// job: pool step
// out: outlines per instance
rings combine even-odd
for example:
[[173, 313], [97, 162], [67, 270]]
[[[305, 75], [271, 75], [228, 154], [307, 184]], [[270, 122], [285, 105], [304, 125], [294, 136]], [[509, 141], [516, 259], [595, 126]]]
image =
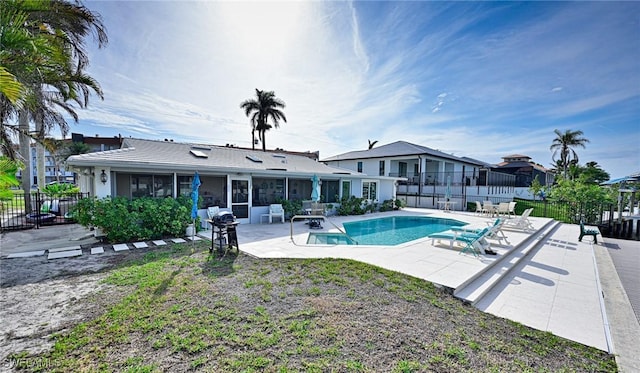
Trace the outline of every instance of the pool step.
[[485, 269], [469, 279], [463, 284], [454, 290], [454, 296], [467, 302], [473, 305], [477, 304], [492, 288], [535, 248], [539, 245], [559, 227], [561, 223], [554, 220], [550, 220], [539, 230], [510, 251], [499, 260], [495, 261], [486, 267]]

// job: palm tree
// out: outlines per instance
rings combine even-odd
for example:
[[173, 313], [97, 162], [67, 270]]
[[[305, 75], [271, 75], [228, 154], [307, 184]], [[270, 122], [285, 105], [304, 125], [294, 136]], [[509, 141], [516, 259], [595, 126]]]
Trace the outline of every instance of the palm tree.
[[[252, 129], [252, 142], [254, 150], [255, 148], [255, 133], [257, 130], [262, 146], [264, 152], [266, 150], [265, 132], [274, 127], [279, 129], [279, 121], [282, 120], [286, 123], [286, 118], [284, 114], [280, 109], [285, 108], [285, 103], [276, 97], [274, 91], [263, 91], [256, 88], [256, 98], [246, 100], [239, 105], [244, 111], [246, 116], [250, 118]], [[267, 122], [270, 117], [273, 122], [273, 126]]]
[[[578, 146], [584, 148], [585, 148], [585, 144], [590, 141], [582, 136], [583, 132], [579, 130], [575, 131], [567, 130], [564, 133], [555, 128], [556, 138], [553, 139], [550, 149], [554, 152], [552, 158], [558, 166], [561, 166], [563, 170], [563, 175], [566, 179], [568, 169], [571, 163], [576, 164], [578, 163], [578, 156], [576, 152], [573, 148]], [[560, 157], [559, 162], [556, 160], [556, 156], [559, 152]]]
[[[102, 98], [102, 92], [98, 83], [83, 72], [89, 62], [84, 40], [91, 33], [98, 42], [98, 46], [102, 48], [107, 42], [106, 31], [99, 17], [76, 1], [72, 3], [64, 0], [36, 1], [4, 0], [0, 20], [0, 43], [3, 47], [3, 53], [0, 53], [0, 70], [5, 69], [4, 78], [14, 79], [19, 85], [20, 93], [17, 99], [14, 95], [6, 96], [4, 91], [0, 91], [0, 144], [4, 150], [12, 148], [12, 133], [19, 135], [22, 157], [25, 161], [25, 174], [29, 174], [30, 163], [29, 146], [29, 137], [34, 138], [40, 144], [52, 128], [59, 127], [64, 136], [68, 130], [68, 125], [60, 110], [67, 113], [77, 122], [78, 117], [69, 101], [75, 102], [81, 107], [86, 107], [91, 90]], [[23, 180], [23, 188], [28, 194], [31, 181]], [[35, 122], [36, 135], [32, 135], [29, 126], [29, 122]], [[15, 151], [6, 151], [10, 157], [16, 158]], [[18, 121], [17, 125], [8, 124], [12, 118]], [[43, 155], [38, 163], [44, 163]], [[44, 170], [43, 166], [37, 168]]]

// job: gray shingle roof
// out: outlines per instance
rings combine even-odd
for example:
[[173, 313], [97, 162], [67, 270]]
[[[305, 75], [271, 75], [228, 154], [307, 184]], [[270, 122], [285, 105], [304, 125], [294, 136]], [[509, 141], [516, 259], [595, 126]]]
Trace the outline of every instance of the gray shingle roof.
[[398, 141], [392, 143], [366, 150], [348, 152], [321, 160], [324, 162], [346, 160], [377, 158], [414, 155], [428, 155], [457, 161], [467, 163], [475, 163], [468, 160], [427, 147], [403, 141]]
[[[88, 166], [101, 166], [128, 169], [161, 169], [170, 171], [181, 170], [189, 171], [240, 172], [252, 172], [304, 174], [317, 174], [321, 175], [344, 174], [365, 176], [356, 172], [340, 168], [328, 166], [304, 156], [300, 156], [284, 153], [255, 151], [246, 149], [199, 144], [171, 142], [128, 138], [123, 140], [122, 149], [76, 155], [70, 157], [67, 161], [69, 165], [77, 167]], [[207, 158], [194, 155], [193, 150], [202, 153]]]

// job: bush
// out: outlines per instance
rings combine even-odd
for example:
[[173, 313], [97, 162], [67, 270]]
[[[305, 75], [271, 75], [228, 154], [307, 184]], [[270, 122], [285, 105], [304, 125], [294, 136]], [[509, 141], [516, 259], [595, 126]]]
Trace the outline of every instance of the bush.
[[337, 211], [338, 215], [344, 216], [349, 215], [363, 215], [366, 211], [366, 206], [363, 206], [364, 199], [353, 196], [347, 197], [343, 196], [340, 200], [340, 205]]
[[165, 237], [174, 237], [183, 235], [186, 228], [192, 221], [190, 214], [192, 201], [188, 198], [182, 197], [177, 199], [167, 198], [154, 198], [146, 197], [130, 200], [124, 197], [117, 197], [111, 198], [107, 197], [102, 199], [90, 198], [84, 198], [78, 201], [73, 212], [78, 223], [87, 227], [97, 227], [103, 230], [108, 242], [124, 242], [141, 240], [158, 239]]
[[383, 201], [378, 210], [382, 212], [400, 209], [404, 207], [404, 201], [400, 199], [391, 199]]
[[302, 200], [286, 200], [281, 198], [277, 198], [275, 203], [281, 204], [285, 212], [285, 218], [288, 219], [296, 215], [299, 215], [303, 213], [302, 206]]

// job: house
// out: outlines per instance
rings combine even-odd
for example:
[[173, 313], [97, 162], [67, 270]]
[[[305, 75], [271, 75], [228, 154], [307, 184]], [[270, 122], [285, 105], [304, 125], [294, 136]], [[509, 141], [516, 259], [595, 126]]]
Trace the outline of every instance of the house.
[[502, 156], [503, 162], [493, 166], [492, 169], [498, 172], [513, 175], [515, 176], [515, 186], [521, 188], [526, 188], [530, 187], [533, 180], [537, 177], [541, 185], [546, 186], [552, 185], [554, 181], [554, 175], [551, 171], [540, 165], [533, 162], [531, 158], [526, 155], [514, 154], [503, 157]]
[[448, 198], [457, 204], [457, 209], [464, 209], [468, 200], [495, 198], [513, 198], [514, 176], [492, 172], [487, 163], [464, 157], [459, 157], [424, 146], [402, 141], [392, 143], [366, 150], [348, 152], [321, 160], [328, 165], [344, 168], [370, 175], [407, 178], [400, 181], [397, 195], [405, 200], [409, 206], [420, 207], [437, 207], [440, 199]]
[[165, 141], [124, 138], [120, 149], [70, 156], [67, 162], [79, 175], [79, 185], [82, 190], [98, 197], [121, 196], [132, 198], [144, 196], [161, 197], [176, 197], [182, 195], [190, 195], [193, 175], [197, 170], [201, 180], [199, 192], [204, 204], [201, 208], [216, 206], [233, 213], [241, 223], [259, 223], [261, 216], [267, 212], [269, 205], [281, 199], [296, 200], [310, 200], [312, 185], [311, 178], [316, 174], [321, 180], [321, 202], [336, 203], [340, 197], [352, 195], [378, 201], [395, 198], [397, 178], [366, 174], [317, 162], [312, 157], [280, 151], [270, 151], [266, 152], [229, 146], [218, 146]]
[[77, 133], [71, 133], [71, 142], [77, 142], [86, 144], [90, 148], [90, 152], [104, 151], [109, 150], [119, 149], [121, 147], [123, 139], [121, 135], [110, 137], [100, 137], [97, 133], [95, 137], [87, 136]]

